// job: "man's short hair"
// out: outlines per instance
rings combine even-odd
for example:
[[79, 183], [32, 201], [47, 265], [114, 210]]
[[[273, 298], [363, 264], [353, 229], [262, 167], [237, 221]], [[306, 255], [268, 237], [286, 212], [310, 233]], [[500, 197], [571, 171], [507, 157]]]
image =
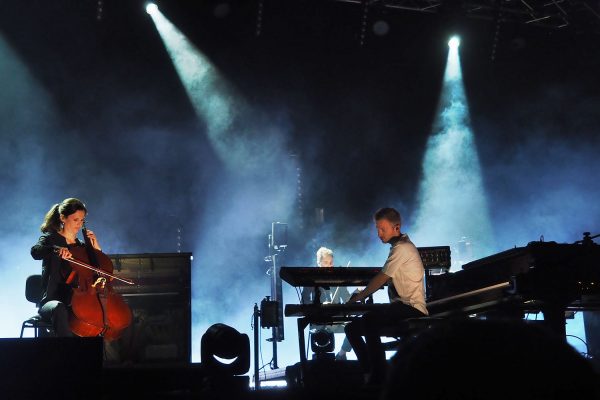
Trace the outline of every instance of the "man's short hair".
[[383, 219], [387, 220], [393, 224], [401, 225], [401, 215], [396, 209], [387, 207], [377, 210], [374, 216], [375, 221], [381, 220]]
[[317, 252], [316, 255], [317, 259], [317, 263], [320, 267], [320, 264], [324, 256], [329, 256], [333, 257], [333, 252], [331, 249], [324, 247], [320, 247]]

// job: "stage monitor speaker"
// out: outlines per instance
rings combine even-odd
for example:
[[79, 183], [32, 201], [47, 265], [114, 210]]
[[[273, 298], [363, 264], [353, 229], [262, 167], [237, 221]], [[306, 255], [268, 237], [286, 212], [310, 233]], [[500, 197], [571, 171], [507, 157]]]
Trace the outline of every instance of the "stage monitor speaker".
[[295, 389], [301, 388], [315, 390], [315, 393], [330, 394], [342, 391], [347, 391], [355, 388], [360, 390], [363, 386], [364, 378], [362, 369], [357, 361], [337, 361], [331, 358], [320, 358], [306, 361], [303, 369], [302, 363], [297, 363], [291, 366], [286, 367], [286, 380], [288, 388]]
[[84, 399], [98, 399], [100, 394], [99, 390], [90, 390], [101, 380], [103, 360], [103, 338], [62, 338], [46, 337], [48, 338], [0, 339], [0, 385], [3, 399], [32, 399], [37, 398]]

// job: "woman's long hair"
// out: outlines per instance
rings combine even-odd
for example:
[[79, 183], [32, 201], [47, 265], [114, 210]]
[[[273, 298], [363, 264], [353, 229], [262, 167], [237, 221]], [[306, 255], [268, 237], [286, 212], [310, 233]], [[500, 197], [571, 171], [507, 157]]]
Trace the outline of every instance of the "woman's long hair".
[[87, 209], [84, 203], [75, 198], [67, 198], [60, 203], [53, 206], [51, 208], [46, 214], [43, 222], [40, 228], [43, 233], [55, 231], [56, 232], [61, 229], [61, 224], [60, 215], [67, 217], [77, 211], [84, 211], [87, 215]]

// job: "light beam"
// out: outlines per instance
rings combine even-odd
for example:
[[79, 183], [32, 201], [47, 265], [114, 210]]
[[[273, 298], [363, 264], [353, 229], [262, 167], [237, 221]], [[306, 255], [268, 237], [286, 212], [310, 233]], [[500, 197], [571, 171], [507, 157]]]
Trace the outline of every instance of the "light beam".
[[469, 112], [463, 84], [457, 38], [453, 38], [450, 42], [442, 92], [436, 122], [427, 144], [423, 162], [423, 174], [419, 194], [419, 206], [416, 213], [413, 237], [418, 245], [452, 245], [453, 270], [459, 268], [461, 264], [489, 254], [493, 251], [492, 240], [492, 232], [482, 176], [473, 133], [470, 125]]
[[[288, 154], [284, 140], [286, 129], [280, 122], [274, 122], [273, 114], [265, 115], [250, 103], [229, 84], [226, 76], [180, 31], [159, 11], [150, 14], [181, 83], [209, 142], [221, 163], [211, 179], [211, 186], [203, 189], [201, 195], [206, 197], [206, 206], [200, 221], [206, 222], [196, 240], [195, 253], [205, 255], [204, 267], [211, 271], [211, 280], [192, 274], [192, 349], [200, 344], [199, 338], [208, 324], [224, 318], [223, 322], [244, 329], [247, 315], [239, 309], [239, 302], [233, 298], [220, 297], [220, 286], [229, 285], [235, 290], [243, 290], [248, 298], [261, 298], [264, 294], [264, 282], [255, 280], [245, 273], [247, 259], [264, 259], [263, 241], [254, 240], [264, 237], [264, 228], [273, 221], [290, 219], [296, 199], [296, 175], [295, 162]], [[292, 344], [278, 348], [278, 356], [296, 357], [297, 351]], [[262, 245], [230, 246], [234, 243], [257, 243]], [[231, 281], [231, 273], [239, 275], [242, 279]], [[193, 350], [192, 358], [198, 357], [201, 352]], [[295, 331], [286, 327], [290, 333]], [[220, 257], [226, 253], [229, 257]]]
[[176, 28], [157, 8], [150, 15], [153, 20], [163, 42], [198, 118], [205, 124], [207, 135], [211, 144], [222, 161], [228, 166], [239, 171], [250, 171], [261, 166], [272, 157], [274, 143], [266, 143], [266, 138], [270, 133], [267, 128], [261, 128], [263, 134], [261, 140], [257, 140], [253, 136], [255, 129], [251, 122], [254, 114], [243, 98], [232, 87], [207, 56], [198, 50], [181, 31]]

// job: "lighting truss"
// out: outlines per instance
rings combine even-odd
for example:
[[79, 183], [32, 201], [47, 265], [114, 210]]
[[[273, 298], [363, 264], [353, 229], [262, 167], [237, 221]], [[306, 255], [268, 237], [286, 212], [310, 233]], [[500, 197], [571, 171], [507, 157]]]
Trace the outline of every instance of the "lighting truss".
[[561, 29], [569, 26], [590, 27], [596, 33], [600, 33], [600, 2], [587, 0], [331, 0], [336, 2], [349, 3], [370, 7], [378, 7], [393, 11], [409, 11], [436, 14], [451, 13], [468, 17], [493, 20], [501, 19], [506, 22], [512, 22], [552, 29]]

